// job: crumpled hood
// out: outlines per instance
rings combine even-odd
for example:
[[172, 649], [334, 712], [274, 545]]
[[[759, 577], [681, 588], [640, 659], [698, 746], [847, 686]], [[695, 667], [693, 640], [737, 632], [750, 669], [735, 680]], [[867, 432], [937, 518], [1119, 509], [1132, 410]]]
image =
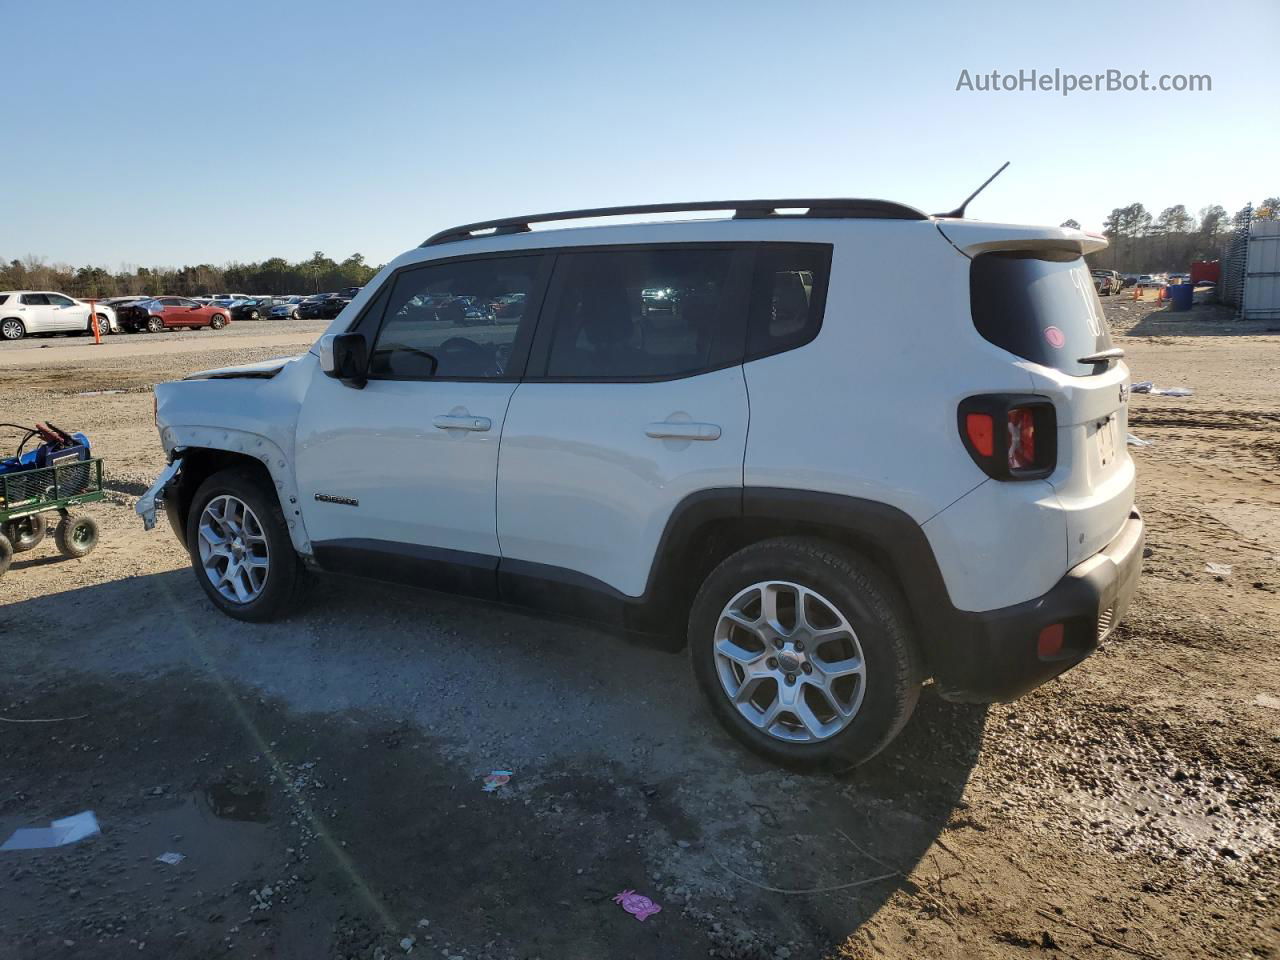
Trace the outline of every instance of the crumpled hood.
[[240, 378], [272, 379], [287, 365], [299, 359], [300, 355], [272, 359], [264, 361], [202, 371], [186, 376], [184, 380], [231, 379]]

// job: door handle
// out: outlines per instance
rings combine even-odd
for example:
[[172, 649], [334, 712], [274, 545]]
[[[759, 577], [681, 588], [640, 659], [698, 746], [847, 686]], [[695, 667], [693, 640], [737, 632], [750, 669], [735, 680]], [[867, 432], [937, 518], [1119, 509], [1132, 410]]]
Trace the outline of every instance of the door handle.
[[490, 430], [492, 426], [491, 418], [466, 415], [440, 415], [433, 418], [433, 426], [439, 429], [446, 430], [456, 429], [477, 432], [484, 432]]
[[706, 441], [718, 440], [721, 435], [721, 428], [718, 424], [695, 422], [673, 422], [665, 421], [652, 423], [647, 426], [645, 432], [648, 437], [658, 439], [672, 439]]

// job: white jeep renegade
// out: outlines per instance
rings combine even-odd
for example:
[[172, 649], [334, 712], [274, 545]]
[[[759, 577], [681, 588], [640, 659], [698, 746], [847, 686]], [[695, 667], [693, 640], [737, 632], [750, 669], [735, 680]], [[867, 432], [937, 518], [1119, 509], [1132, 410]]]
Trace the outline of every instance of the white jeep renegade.
[[[687, 641], [695, 675], [719, 720], [748, 747], [787, 765], [843, 767], [871, 758], [903, 727], [928, 676], [946, 698], [981, 702], [1012, 699], [1081, 662], [1117, 622], [1135, 589], [1144, 543], [1126, 437], [1127, 370], [1111, 343], [1084, 256], [1105, 242], [1071, 229], [986, 224], [869, 200], [769, 200], [610, 208], [493, 221], [446, 230], [394, 261], [361, 291], [305, 356], [209, 372], [156, 387], [157, 422], [170, 465], [137, 507], [150, 525], [161, 501], [209, 599], [232, 617], [261, 621], [285, 613], [306, 568], [387, 579], [606, 622], [632, 632]], [[531, 230], [530, 223], [692, 210], [734, 210], [733, 219]]]

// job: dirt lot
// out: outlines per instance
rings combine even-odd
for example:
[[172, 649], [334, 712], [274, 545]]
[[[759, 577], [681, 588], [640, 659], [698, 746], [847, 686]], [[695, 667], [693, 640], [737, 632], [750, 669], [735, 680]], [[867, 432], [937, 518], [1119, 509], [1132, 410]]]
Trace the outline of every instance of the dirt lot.
[[[285, 624], [253, 627], [220, 617], [205, 600], [167, 529], [144, 534], [131, 508], [163, 462], [152, 424], [150, 385], [201, 368], [300, 352], [322, 326], [241, 324], [222, 332], [110, 338], [102, 348], [63, 339], [0, 346], [0, 412], [7, 421], [46, 419], [87, 432], [108, 461], [112, 499], [96, 508], [104, 543], [87, 560], [62, 561], [49, 544], [19, 558], [0, 589], [0, 834], [91, 808], [103, 834], [61, 849], [0, 854], [0, 957], [392, 957], [406, 954], [466, 958], [642, 957], [1145, 958], [1280, 957], [1280, 376], [1280, 331], [1240, 326], [1205, 306], [1185, 318], [1113, 297], [1106, 308], [1137, 379], [1194, 389], [1193, 398], [1133, 395], [1131, 431], [1151, 445], [1134, 449], [1149, 532], [1145, 576], [1129, 618], [1095, 658], [1020, 702], [986, 709], [948, 705], [927, 693], [906, 732], [890, 750], [850, 778], [801, 777], [761, 764], [728, 742], [700, 704], [684, 658], [636, 646], [605, 632], [425, 593], [333, 579], [313, 586], [306, 610]], [[640, 924], [611, 898], [634, 888], [663, 906]], [[485, 793], [482, 778], [496, 768], [513, 772], [510, 783]], [[172, 850], [187, 858], [173, 867], [154, 858]]]

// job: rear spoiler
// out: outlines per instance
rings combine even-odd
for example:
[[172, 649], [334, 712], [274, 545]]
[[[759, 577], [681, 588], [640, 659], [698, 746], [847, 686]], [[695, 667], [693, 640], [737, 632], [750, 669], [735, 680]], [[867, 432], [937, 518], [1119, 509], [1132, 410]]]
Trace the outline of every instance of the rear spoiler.
[[996, 224], [967, 220], [934, 219], [935, 224], [944, 238], [970, 259], [985, 253], [1025, 250], [1046, 252], [1075, 257], [1097, 252], [1106, 248], [1109, 243], [1104, 237], [1069, 228]]

